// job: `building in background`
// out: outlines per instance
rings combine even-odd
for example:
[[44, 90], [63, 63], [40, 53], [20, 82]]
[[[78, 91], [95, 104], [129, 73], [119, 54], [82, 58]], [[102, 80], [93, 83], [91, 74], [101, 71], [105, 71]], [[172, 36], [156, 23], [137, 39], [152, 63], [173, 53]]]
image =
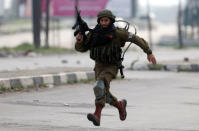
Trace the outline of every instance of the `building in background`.
[[185, 7], [183, 17], [184, 15], [183, 19], [183, 23], [185, 27], [185, 36], [188, 38], [195, 39], [199, 39], [199, 0], [188, 0]]
[[13, 17], [20, 18], [30, 17], [32, 14], [32, 9], [31, 11], [32, 7], [31, 9], [32, 5], [32, 0], [12, 0], [12, 12], [14, 13], [13, 16]]
[[114, 14], [118, 17], [127, 18], [133, 18], [137, 16], [139, 5], [137, 0], [124, 0], [126, 1], [118, 0], [109, 0], [108, 4], [107, 4], [106, 8], [112, 10]]
[[[108, 0], [108, 2], [105, 8], [112, 10], [115, 15], [119, 17], [130, 18], [136, 17], [136, 16], [138, 9], [138, 0], [127, 0], [123, 1], [119, 0]], [[6, 17], [13, 18], [22, 18], [31, 17], [32, 9], [32, 0], [9, 0], [10, 7], [7, 12], [8, 16]], [[5, 0], [0, 0], [0, 2], [3, 2]], [[2, 4], [0, 3], [0, 5], [4, 5]], [[57, 2], [59, 2], [58, 0]], [[55, 1], [56, 3], [56, 0]]]
[[11, 4], [10, 2], [11, 5], [9, 10], [8, 13], [9, 16], [7, 16], [11, 19], [14, 19], [19, 18], [19, 12], [20, 0], [11, 0]]
[[[30, 17], [32, 12], [31, 10], [32, 10], [31, 6], [32, 4], [32, 0], [12, 0], [6, 1], [8, 0], [4, 1], [6, 0], [0, 0], [1, 3], [2, 1], [6, 2], [7, 6], [6, 10], [3, 11], [7, 13], [3, 13], [7, 15], [3, 16], [7, 19], [14, 19], [23, 18]], [[5, 9], [5, 4], [3, 5], [4, 7]]]
[[24, 12], [22, 14], [23, 17], [31, 17], [32, 15], [32, 0], [26, 0], [24, 4], [25, 5]]
[[134, 18], [137, 16], [139, 4], [138, 6], [138, 0], [131, 0], [131, 17]]

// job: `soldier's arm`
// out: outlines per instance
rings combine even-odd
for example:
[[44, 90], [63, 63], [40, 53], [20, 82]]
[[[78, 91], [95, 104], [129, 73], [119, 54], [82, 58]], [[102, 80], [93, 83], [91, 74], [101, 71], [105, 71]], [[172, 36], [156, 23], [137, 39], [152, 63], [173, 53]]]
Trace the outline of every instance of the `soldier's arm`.
[[121, 37], [122, 41], [127, 42], [131, 42], [137, 45], [147, 54], [152, 54], [152, 52], [148, 45], [148, 43], [142, 38], [141, 38], [138, 36], [126, 31], [120, 31], [119, 35], [120, 33], [120, 39]]
[[153, 56], [152, 51], [149, 47], [148, 43], [142, 38], [141, 38], [138, 36], [126, 31], [122, 31], [120, 34], [120, 39], [121, 37], [122, 41], [127, 42], [132, 42], [139, 46], [139, 47], [143, 49], [143, 50], [147, 55], [147, 59], [155, 65], [156, 64], [156, 60], [154, 54]]
[[[136, 35], [133, 35], [132, 37], [127, 40], [131, 42], [132, 42], [139, 46], [139, 47], [143, 49], [143, 51], [147, 54], [152, 54], [152, 51], [149, 47], [148, 43], [142, 38]], [[130, 32], [129, 35], [131, 35]]]
[[90, 32], [89, 35], [88, 33], [85, 40], [83, 39], [83, 35], [78, 34], [76, 37], [75, 49], [80, 52], [84, 52], [88, 51], [89, 47], [88, 49], [88, 42], [90, 38], [90, 34], [91, 36]]

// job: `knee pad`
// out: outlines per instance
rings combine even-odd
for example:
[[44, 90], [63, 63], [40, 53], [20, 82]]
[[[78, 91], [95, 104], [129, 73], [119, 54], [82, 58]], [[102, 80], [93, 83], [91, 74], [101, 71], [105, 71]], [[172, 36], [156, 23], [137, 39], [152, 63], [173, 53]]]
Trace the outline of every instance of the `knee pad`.
[[105, 90], [104, 92], [105, 85], [103, 80], [97, 80], [97, 81], [93, 89], [94, 91], [94, 93], [96, 97], [96, 99], [100, 99], [101, 98], [105, 95]]

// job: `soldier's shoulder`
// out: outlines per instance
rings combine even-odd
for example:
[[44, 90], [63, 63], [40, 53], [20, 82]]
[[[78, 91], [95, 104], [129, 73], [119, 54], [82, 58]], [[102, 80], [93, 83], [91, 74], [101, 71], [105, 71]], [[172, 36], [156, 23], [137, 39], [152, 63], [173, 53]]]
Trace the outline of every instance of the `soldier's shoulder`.
[[120, 34], [124, 34], [129, 32], [125, 29], [123, 28], [116, 28], [116, 33]]
[[116, 28], [116, 35], [119, 36], [124, 36], [128, 35], [128, 31], [122, 28]]
[[126, 29], [122, 28], [116, 27], [116, 32], [120, 33], [124, 33], [128, 32]]

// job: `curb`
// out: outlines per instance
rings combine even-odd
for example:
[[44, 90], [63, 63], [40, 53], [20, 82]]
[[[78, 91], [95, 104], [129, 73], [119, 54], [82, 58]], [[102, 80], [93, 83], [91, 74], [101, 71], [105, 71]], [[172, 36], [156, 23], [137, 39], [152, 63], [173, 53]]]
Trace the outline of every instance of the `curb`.
[[12, 89], [34, 88], [35, 87], [37, 88], [42, 86], [47, 87], [53, 87], [54, 85], [59, 86], [57, 85], [62, 85], [67, 84], [81, 82], [90, 81], [94, 79], [95, 77], [94, 72], [72, 72], [68, 73], [67, 73], [49, 74], [37, 76], [27, 76], [11, 78], [0, 79], [0, 92], [5, 90]]
[[182, 72], [199, 72], [199, 64], [158, 64], [154, 66], [155, 65], [149, 64], [133, 64], [132, 66], [131, 64], [130, 70], [151, 70], [156, 71], [154, 70], [161, 71], [167, 71]]

